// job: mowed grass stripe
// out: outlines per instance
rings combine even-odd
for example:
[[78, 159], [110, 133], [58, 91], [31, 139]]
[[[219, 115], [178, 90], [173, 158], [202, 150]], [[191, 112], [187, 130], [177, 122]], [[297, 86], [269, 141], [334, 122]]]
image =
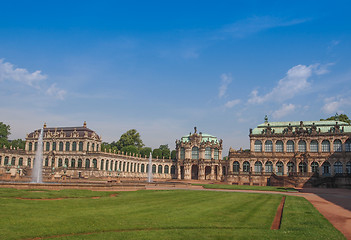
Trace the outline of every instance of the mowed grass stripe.
[[[218, 235], [222, 239], [240, 236], [244, 238], [251, 239], [256, 236], [267, 235], [266, 239], [282, 237], [287, 237], [291, 233], [303, 232], [308, 224], [301, 225], [301, 228], [290, 228], [292, 222], [288, 214], [284, 230], [275, 232], [269, 229], [281, 199], [280, 195], [215, 192], [174, 190], [172, 191], [150, 191], [122, 192], [116, 197], [103, 197], [99, 199], [80, 198], [55, 201], [32, 201], [9, 198], [0, 198], [0, 206], [6, 206], [0, 214], [0, 239], [26, 239], [38, 237], [46, 237], [70, 234], [78, 234], [61, 237], [57, 239], [82, 239], [79, 234], [92, 233], [83, 237], [85, 239], [144, 239], [182, 239], [181, 237], [190, 236], [186, 239], [216, 239]], [[337, 231], [322, 221], [320, 225], [313, 226], [326, 228], [332, 236], [330, 239], [340, 239]], [[311, 221], [322, 216], [314, 213], [315, 209], [308, 204], [305, 210], [313, 212]], [[291, 207], [296, 208], [295, 204], [304, 205], [307, 200], [298, 201], [291, 199]], [[85, 193], [80, 192], [83, 198]]]

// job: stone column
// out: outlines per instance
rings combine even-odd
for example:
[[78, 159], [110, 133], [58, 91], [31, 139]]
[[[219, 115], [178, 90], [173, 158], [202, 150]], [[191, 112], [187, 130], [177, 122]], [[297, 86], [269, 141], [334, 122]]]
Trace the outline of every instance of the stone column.
[[215, 170], [214, 172], [215, 165], [213, 164], [211, 164], [211, 172], [210, 179], [213, 180], [215, 179]]
[[205, 165], [203, 164], [199, 164], [199, 172], [198, 179], [201, 180], [205, 180]]

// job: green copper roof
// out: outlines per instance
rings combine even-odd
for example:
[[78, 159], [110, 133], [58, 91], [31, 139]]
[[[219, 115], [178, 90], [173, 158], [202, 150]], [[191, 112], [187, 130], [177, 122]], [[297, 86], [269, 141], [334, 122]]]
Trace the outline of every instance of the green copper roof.
[[[217, 137], [214, 136], [209, 134], [203, 133], [201, 134], [202, 138], [201, 142], [206, 142], [210, 141], [208, 142], [215, 141], [213, 142], [218, 143]], [[190, 140], [190, 136], [193, 134], [190, 134], [186, 135], [181, 138], [181, 142], [189, 142]]]
[[[338, 121], [303, 121], [303, 128], [310, 128], [314, 125], [316, 128], [317, 132], [319, 132], [319, 128], [321, 133], [327, 133], [331, 131], [331, 129], [335, 127], [336, 123], [339, 127], [340, 125], [340, 131], [343, 127], [344, 128], [343, 132], [351, 132], [351, 126], [344, 122]], [[299, 128], [300, 124], [299, 120], [294, 122], [266, 122], [257, 126], [254, 130], [253, 128], [252, 134], [262, 134], [264, 129], [266, 129], [269, 125], [271, 128], [273, 132], [277, 134], [281, 133], [290, 126], [292, 127], [294, 132], [296, 127]]]

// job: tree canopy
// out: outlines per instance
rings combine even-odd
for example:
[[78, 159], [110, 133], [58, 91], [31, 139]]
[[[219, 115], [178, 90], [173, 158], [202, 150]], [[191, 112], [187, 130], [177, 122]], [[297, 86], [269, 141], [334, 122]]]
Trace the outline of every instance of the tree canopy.
[[139, 133], [138, 133], [136, 129], [130, 129], [132, 130], [128, 130], [126, 133], [122, 134], [120, 138], [115, 144], [120, 151], [123, 147], [130, 146], [135, 146], [139, 149], [143, 147], [144, 145]]
[[19, 147], [17, 148], [24, 149], [25, 147], [25, 141], [21, 139], [12, 140], [8, 140], [8, 138], [10, 134], [10, 125], [6, 125], [5, 123], [1, 122], [0, 123], [0, 147], [2, 147], [5, 145], [6, 147], [10, 147], [11, 146], [15, 148]]
[[340, 121], [348, 123], [349, 125], [351, 124], [351, 120], [349, 118], [346, 114], [342, 114], [338, 115], [337, 112], [335, 115], [330, 117], [326, 119], [319, 119], [322, 121], [326, 121], [331, 120], [336, 121]]

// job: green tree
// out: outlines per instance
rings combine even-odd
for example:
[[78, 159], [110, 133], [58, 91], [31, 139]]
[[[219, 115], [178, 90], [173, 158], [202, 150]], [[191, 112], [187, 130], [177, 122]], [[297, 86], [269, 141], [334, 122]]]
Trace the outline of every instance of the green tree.
[[137, 146], [131, 145], [127, 146], [126, 146], [121, 149], [122, 152], [126, 153], [139, 154], [140, 152]]
[[141, 157], [149, 157], [150, 153], [152, 153], [152, 149], [149, 147], [143, 147], [145, 148], [141, 148], [140, 151]]
[[335, 121], [340, 121], [348, 123], [350, 125], [351, 125], [351, 121], [347, 115], [346, 114], [342, 114], [338, 115], [336, 112], [335, 116], [332, 116], [326, 119], [320, 119], [320, 121], [326, 121], [330, 120]]
[[15, 148], [17, 148], [17, 147], [21, 149], [24, 149], [25, 147], [25, 141], [21, 139], [15, 139], [17, 140], [13, 140], [9, 141], [10, 145]]
[[0, 146], [2, 147], [4, 145], [8, 146], [9, 144], [8, 139], [9, 134], [10, 136], [10, 126], [5, 124], [2, 122], [0, 122]]
[[176, 158], [176, 150], [172, 150], [171, 155], [171, 159], [175, 160]]
[[162, 158], [162, 151], [159, 149], [154, 149], [152, 153], [152, 157], [154, 158], [158, 158], [156, 157], [161, 158]]
[[120, 150], [124, 147], [132, 145], [135, 146], [140, 149], [140, 147], [141, 149], [144, 145], [140, 137], [140, 134], [134, 129], [130, 129], [132, 130], [128, 130], [126, 133], [122, 134], [120, 138], [116, 143], [117, 148]]
[[160, 145], [159, 149], [160, 149], [162, 153], [162, 157], [167, 158], [171, 157], [170, 156], [170, 150], [168, 146], [168, 144], [164, 144], [166, 145]]

